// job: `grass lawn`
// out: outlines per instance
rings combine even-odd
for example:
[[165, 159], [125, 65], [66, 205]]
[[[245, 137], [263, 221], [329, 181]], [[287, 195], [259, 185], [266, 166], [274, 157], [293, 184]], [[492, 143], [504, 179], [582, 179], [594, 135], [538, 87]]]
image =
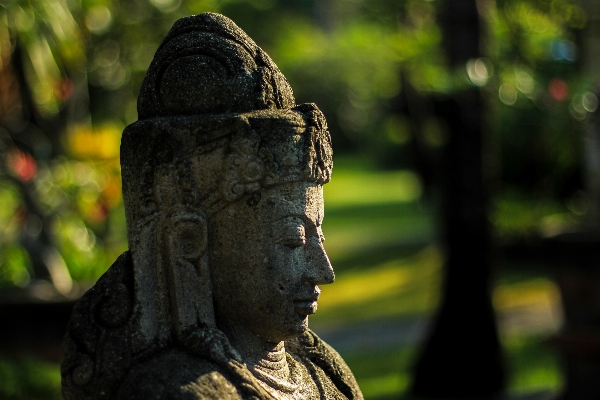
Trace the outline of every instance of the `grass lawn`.
[[[397, 339], [389, 340], [395, 333], [387, 322], [410, 328], [422, 326], [438, 304], [443, 260], [443, 254], [436, 238], [436, 215], [433, 209], [420, 203], [421, 189], [417, 176], [407, 171], [384, 172], [368, 170], [351, 160], [336, 160], [333, 181], [324, 187], [326, 212], [323, 229], [326, 237], [325, 246], [336, 271], [336, 284], [324, 287], [318, 313], [311, 318], [311, 326], [318, 332], [336, 331], [343, 340], [345, 334], [357, 329], [382, 326], [371, 338], [378, 344], [372, 347], [361, 346], [360, 336], [348, 345], [340, 347], [340, 351], [354, 372], [367, 399], [407, 398], [406, 391], [410, 384], [410, 368], [416, 357], [424, 332], [408, 337], [398, 330]], [[524, 274], [519, 276], [499, 276], [499, 283], [494, 292], [494, 304], [498, 312], [502, 338], [509, 370], [509, 391], [526, 392], [536, 390], [558, 390], [563, 383], [557, 359], [542, 342], [560, 323], [560, 315], [552, 314], [560, 300], [556, 286], [548, 279], [539, 275]], [[0, 399], [59, 399], [59, 366], [29, 361], [16, 364], [0, 360]], [[540, 326], [531, 328], [527, 323], [519, 325], [518, 315], [540, 315], [550, 315], [541, 319]], [[379, 333], [388, 335], [386, 340], [377, 340]]]
[[[384, 321], [398, 321], [398, 325], [416, 326], [432, 315], [439, 301], [439, 291], [442, 275], [443, 253], [437, 243], [435, 210], [420, 203], [421, 188], [417, 178], [408, 171], [384, 172], [369, 171], [343, 160], [337, 163], [332, 182], [324, 187], [326, 209], [324, 222], [325, 246], [336, 272], [336, 284], [324, 287], [317, 314], [310, 318], [316, 332], [335, 330], [342, 332], [362, 326], [380, 324]], [[560, 326], [560, 296], [554, 283], [539, 273], [517, 273], [500, 270], [493, 296], [508, 368], [508, 389], [510, 393], [524, 393], [541, 390], [559, 391], [563, 384], [558, 359], [544, 343], [545, 339]], [[410, 368], [418, 354], [420, 341], [425, 334], [404, 341], [399, 330], [398, 339], [373, 348], [360, 346], [360, 335], [353, 350], [347, 343], [340, 351], [352, 369], [367, 399], [408, 398], [406, 392], [410, 384]], [[363, 338], [371, 343], [372, 337]]]

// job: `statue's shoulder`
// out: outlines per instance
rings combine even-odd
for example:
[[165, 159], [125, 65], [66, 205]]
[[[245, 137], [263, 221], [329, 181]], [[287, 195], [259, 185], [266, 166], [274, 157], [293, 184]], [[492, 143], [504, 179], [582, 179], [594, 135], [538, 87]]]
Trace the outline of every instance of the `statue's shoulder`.
[[130, 337], [127, 326], [133, 307], [133, 277], [131, 257], [128, 251], [120, 256], [91, 289], [86, 292], [74, 306], [63, 343], [65, 357], [61, 366], [63, 395], [67, 400], [84, 398], [98, 400], [110, 399], [113, 392], [131, 364], [132, 360]]
[[311, 363], [326, 376], [345, 397], [351, 400], [357, 400], [364, 399], [355, 378], [347, 364], [339, 354], [328, 344], [321, 339], [313, 331], [309, 330], [302, 335], [296, 338], [286, 342], [286, 350], [293, 355], [299, 358], [304, 364]]
[[124, 381], [116, 397], [117, 400], [137, 400], [160, 399], [195, 400], [242, 399], [234, 382], [229, 379], [227, 373], [223, 368], [208, 360], [190, 354], [175, 348], [171, 348], [145, 362], [140, 363], [132, 369]]

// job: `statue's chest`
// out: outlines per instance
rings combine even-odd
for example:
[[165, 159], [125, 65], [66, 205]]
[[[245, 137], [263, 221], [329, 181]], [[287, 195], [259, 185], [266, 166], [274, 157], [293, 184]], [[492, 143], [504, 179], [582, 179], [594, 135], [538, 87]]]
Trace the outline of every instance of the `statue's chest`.
[[289, 369], [289, 375], [287, 379], [281, 379], [266, 371], [258, 369], [253, 372], [259, 383], [274, 399], [283, 400], [327, 399], [338, 400], [347, 400], [321, 368], [317, 366], [309, 360], [301, 360], [288, 353], [287, 358]]

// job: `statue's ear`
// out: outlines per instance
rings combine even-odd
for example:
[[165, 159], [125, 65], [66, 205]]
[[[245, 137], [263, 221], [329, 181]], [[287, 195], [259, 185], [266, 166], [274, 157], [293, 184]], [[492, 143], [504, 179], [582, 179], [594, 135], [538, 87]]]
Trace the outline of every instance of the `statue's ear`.
[[207, 244], [207, 224], [205, 218], [197, 214], [189, 212], [181, 212], [171, 218], [170, 232], [166, 232], [169, 237], [169, 241], [170, 251], [173, 256], [179, 257], [188, 261], [193, 262], [203, 256], [206, 250]]
[[208, 239], [207, 235], [207, 222], [204, 217], [196, 213], [185, 211], [172, 215], [169, 219], [168, 227], [163, 234], [167, 235], [169, 267], [169, 287], [172, 319], [174, 329], [177, 334], [200, 324], [214, 325], [214, 311], [212, 298], [210, 273], [206, 251]]

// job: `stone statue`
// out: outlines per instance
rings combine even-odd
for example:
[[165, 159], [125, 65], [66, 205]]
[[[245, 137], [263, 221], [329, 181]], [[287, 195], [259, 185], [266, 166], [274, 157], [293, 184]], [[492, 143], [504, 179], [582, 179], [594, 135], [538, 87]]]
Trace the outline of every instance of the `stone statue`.
[[155, 54], [144, 81], [138, 101], [139, 120], [124, 130], [121, 146], [123, 190], [130, 247], [76, 304], [64, 342], [65, 358], [61, 368], [64, 399], [363, 399], [350, 369], [335, 351], [308, 329], [308, 316], [316, 312], [320, 284], [332, 283], [335, 275], [322, 245], [323, 196], [321, 186], [330, 180], [332, 168], [331, 141], [324, 116], [313, 103], [296, 106], [290, 85], [270, 58], [241, 29], [223, 15], [208, 13], [179, 19]]

